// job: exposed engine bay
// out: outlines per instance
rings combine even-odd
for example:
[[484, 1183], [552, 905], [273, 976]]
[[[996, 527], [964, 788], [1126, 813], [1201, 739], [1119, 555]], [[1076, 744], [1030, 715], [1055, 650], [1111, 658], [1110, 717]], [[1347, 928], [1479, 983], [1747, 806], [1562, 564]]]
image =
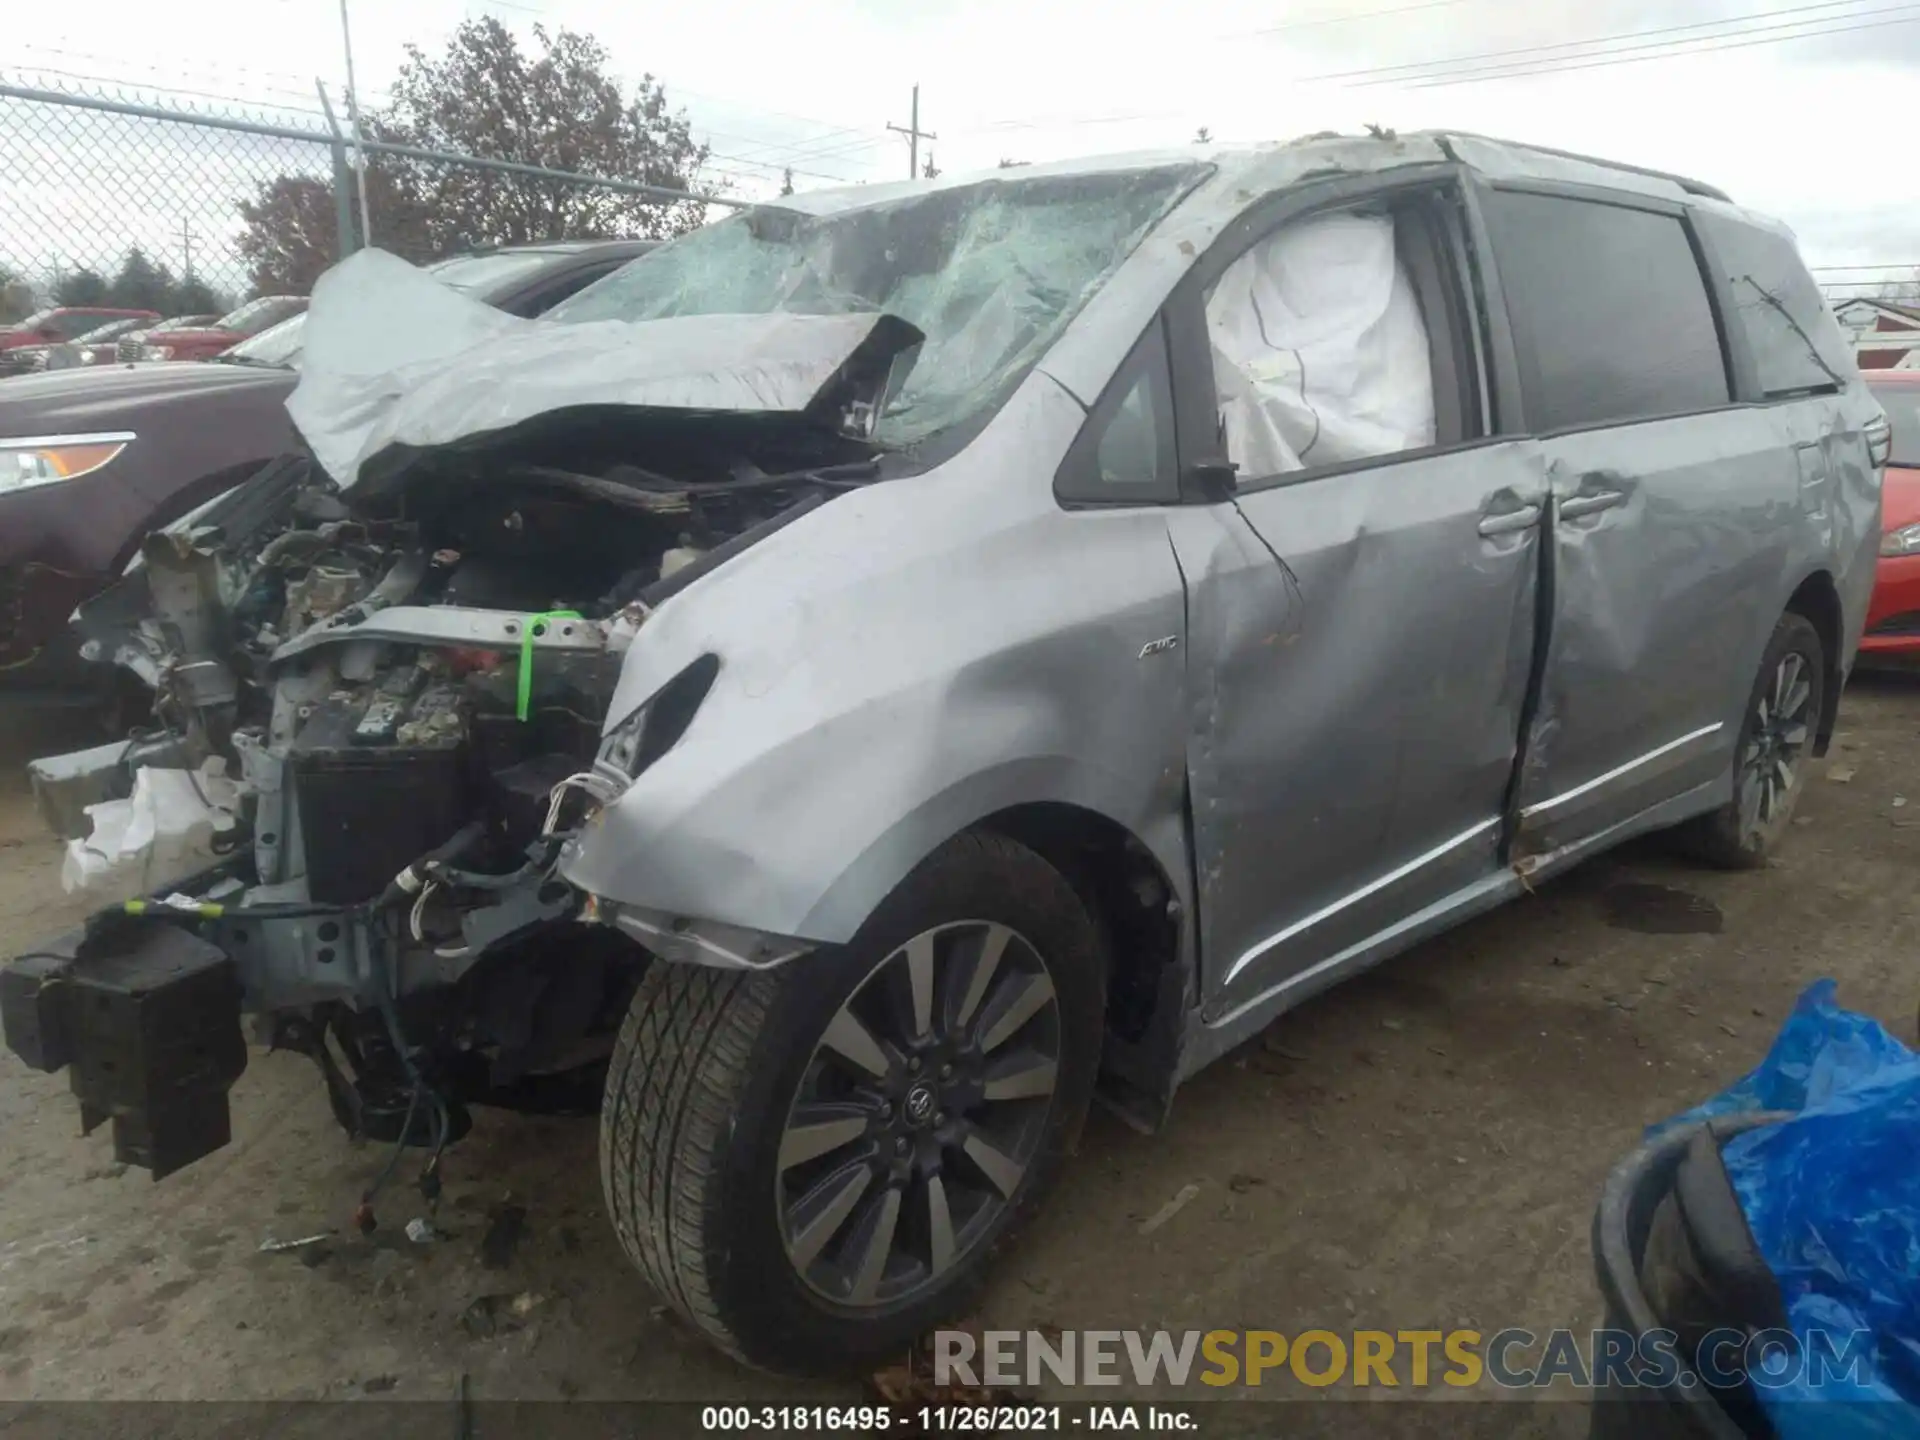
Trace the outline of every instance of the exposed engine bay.
[[[610, 767], [595, 765], [624, 654], [653, 610], [755, 541], [879, 473], [879, 455], [863, 436], [888, 373], [889, 354], [843, 370], [804, 416], [585, 409], [540, 418], [472, 444], [410, 452], [343, 489], [308, 452], [285, 457], [212, 505], [149, 537], [130, 572], [76, 616], [84, 656], [131, 670], [151, 691], [154, 723], [126, 741], [31, 766], [42, 814], [69, 842], [68, 885], [104, 902], [63, 963], [57, 946], [0, 992], [10, 1043], [48, 1070], [70, 1063], [87, 1128], [111, 1117], [119, 1156], [164, 1175], [227, 1141], [226, 1092], [246, 1055], [225, 1033], [253, 1011], [259, 1039], [316, 1060], [341, 1123], [358, 1135], [438, 1150], [465, 1130], [467, 1103], [591, 1111], [613, 1037], [648, 954], [630, 935], [582, 916], [582, 896], [554, 874], [561, 846], [586, 813], [666, 743], [651, 715]], [[102, 1012], [121, 1005], [144, 1050], [148, 1089], [135, 1095], [78, 1018], [101, 985]], [[184, 1010], [167, 998], [201, 986]]]

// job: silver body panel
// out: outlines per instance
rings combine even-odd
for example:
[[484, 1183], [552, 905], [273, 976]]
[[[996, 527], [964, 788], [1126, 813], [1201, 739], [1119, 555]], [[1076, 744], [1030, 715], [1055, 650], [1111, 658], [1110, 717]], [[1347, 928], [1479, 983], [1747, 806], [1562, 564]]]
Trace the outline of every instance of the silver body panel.
[[[1838, 603], [1836, 674], [1850, 666], [1873, 578], [1880, 485], [1860, 432], [1878, 411], [1852, 372], [1837, 393], [1553, 435], [1516, 433], [1203, 501], [1072, 510], [1056, 499], [1053, 480], [1089, 413], [1186, 275], [1233, 223], [1273, 196], [1329, 179], [1454, 165], [1460, 177], [1615, 189], [1651, 202], [1737, 213], [1682, 183], [1488, 141], [1417, 137], [1301, 143], [1223, 158], [1124, 263], [969, 444], [930, 470], [836, 498], [701, 579], [652, 614], [627, 651], [610, 732], [703, 654], [719, 657], [718, 677], [683, 737], [593, 816], [560, 863], [568, 881], [618, 905], [820, 945], [847, 941], [910, 869], [949, 838], [1004, 811], [1041, 802], [1092, 813], [1125, 830], [1155, 859], [1185, 919], [1179, 961], [1189, 977], [1173, 1071], [1186, 1075], [1306, 995], [1524, 890], [1524, 879], [1724, 802], [1747, 694], [1773, 625], [1801, 586], [1816, 582]], [[1486, 360], [1491, 387], [1512, 357], [1494, 343]]]
[[[1498, 868], [1499, 820], [1513, 762], [1533, 645], [1537, 528], [1482, 536], [1481, 520], [1541, 502], [1546, 483], [1536, 445], [1522, 440], [1422, 459], [1417, 487], [1394, 465], [1285, 484], [1241, 496], [1233, 506], [1186, 510], [1174, 517], [1176, 542], [1191, 591], [1192, 634], [1188, 648], [1195, 837], [1207, 989], [1225, 1006], [1382, 928], [1383, 920], [1433, 902]], [[1284, 857], [1286, 879], [1276, 884], [1276, 858]]]
[[702, 653], [721, 657], [715, 684], [685, 737], [597, 814], [562, 866], [566, 879], [605, 899], [824, 943], [848, 940], [880, 898], [940, 843], [999, 810], [1042, 800], [1073, 804], [1110, 818], [1144, 842], [1176, 885], [1186, 872], [1183, 808], [1186, 721], [1179, 649], [1140, 660], [1143, 645], [1184, 630], [1182, 583], [1160, 510], [1065, 513], [1051, 495], [1051, 472], [1085, 416], [1078, 403], [1037, 372], [952, 465], [847, 495], [799, 520], [661, 606], [632, 643], [608, 718], [617, 724]]

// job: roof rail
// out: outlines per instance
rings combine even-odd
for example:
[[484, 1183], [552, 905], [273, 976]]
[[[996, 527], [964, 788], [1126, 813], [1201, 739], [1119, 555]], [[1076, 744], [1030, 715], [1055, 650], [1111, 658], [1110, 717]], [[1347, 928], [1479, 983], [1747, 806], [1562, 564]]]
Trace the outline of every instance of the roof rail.
[[1525, 142], [1518, 142], [1457, 130], [1439, 131], [1442, 139], [1452, 135], [1593, 165], [1597, 167], [1622, 171], [1673, 183], [1688, 193], [1732, 204], [1730, 196], [1716, 187], [1679, 175], [1651, 168]]

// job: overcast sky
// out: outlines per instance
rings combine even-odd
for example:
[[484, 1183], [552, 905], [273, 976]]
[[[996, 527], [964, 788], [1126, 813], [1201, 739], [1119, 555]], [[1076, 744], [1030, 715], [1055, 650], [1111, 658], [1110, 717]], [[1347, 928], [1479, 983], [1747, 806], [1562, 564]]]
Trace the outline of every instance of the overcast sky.
[[[1583, 0], [1578, 5], [1547, 0], [1132, 0], [816, 0], [804, 5], [734, 0], [640, 4], [574, 0], [350, 0], [360, 88], [375, 97], [391, 82], [407, 41], [434, 51], [463, 16], [490, 14], [521, 33], [540, 20], [590, 33], [609, 47], [623, 75], [655, 74], [715, 151], [712, 177], [749, 196], [769, 193], [789, 163], [800, 189], [906, 175], [906, 142], [884, 126], [907, 123], [910, 86], [921, 84], [921, 123], [943, 171], [988, 167], [1001, 157], [1035, 160], [1187, 142], [1202, 125], [1220, 142], [1281, 139], [1321, 129], [1457, 127], [1691, 173], [1791, 222], [1814, 264], [1920, 263], [1920, 182], [1899, 114], [1920, 71], [1920, 5], [1899, 0]], [[314, 72], [337, 84], [344, 76], [337, 0], [102, 0], [66, 7], [13, 0], [7, 10], [7, 64], [310, 108]], [[1576, 65], [1545, 76], [1509, 72], [1547, 64]]]

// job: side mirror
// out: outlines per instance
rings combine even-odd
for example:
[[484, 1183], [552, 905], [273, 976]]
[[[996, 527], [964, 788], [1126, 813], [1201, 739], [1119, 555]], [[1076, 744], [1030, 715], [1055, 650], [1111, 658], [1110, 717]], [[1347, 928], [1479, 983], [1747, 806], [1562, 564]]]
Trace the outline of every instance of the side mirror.
[[1224, 501], [1233, 497], [1237, 491], [1237, 464], [1224, 460], [1203, 460], [1190, 463], [1184, 471], [1183, 489], [1208, 502]]

